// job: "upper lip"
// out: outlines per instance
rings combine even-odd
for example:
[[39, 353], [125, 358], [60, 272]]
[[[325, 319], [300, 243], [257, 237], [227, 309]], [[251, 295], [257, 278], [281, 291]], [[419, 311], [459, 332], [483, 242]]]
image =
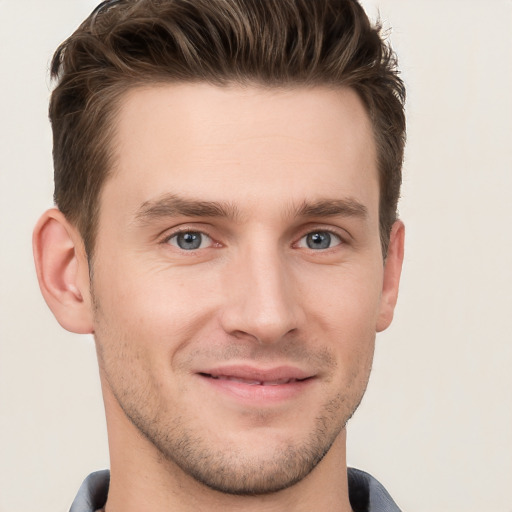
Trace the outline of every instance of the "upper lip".
[[263, 383], [268, 382], [280, 382], [284, 383], [289, 381], [302, 380], [313, 377], [314, 374], [293, 366], [284, 365], [270, 368], [260, 368], [248, 365], [229, 365], [225, 366], [220, 366], [208, 369], [202, 370], [197, 373], [216, 378], [229, 378]]

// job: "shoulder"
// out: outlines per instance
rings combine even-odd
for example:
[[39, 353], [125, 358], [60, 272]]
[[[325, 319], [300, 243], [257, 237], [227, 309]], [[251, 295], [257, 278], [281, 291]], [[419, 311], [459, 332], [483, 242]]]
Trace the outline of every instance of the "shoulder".
[[109, 470], [103, 470], [92, 473], [84, 480], [70, 509], [70, 512], [94, 512], [103, 508], [106, 502], [110, 480], [110, 474]]
[[393, 500], [388, 492], [379, 481], [366, 472], [349, 467], [348, 472], [349, 496], [351, 505], [355, 512], [400, 512], [400, 509]]

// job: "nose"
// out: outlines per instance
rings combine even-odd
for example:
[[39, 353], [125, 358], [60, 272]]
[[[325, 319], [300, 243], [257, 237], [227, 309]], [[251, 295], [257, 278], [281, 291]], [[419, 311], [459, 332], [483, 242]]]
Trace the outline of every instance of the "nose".
[[300, 294], [289, 263], [284, 255], [280, 254], [278, 250], [262, 250], [244, 251], [226, 274], [224, 305], [221, 316], [221, 323], [224, 330], [229, 334], [239, 338], [250, 338], [262, 344], [275, 343], [298, 330], [303, 318], [303, 313], [300, 303]]

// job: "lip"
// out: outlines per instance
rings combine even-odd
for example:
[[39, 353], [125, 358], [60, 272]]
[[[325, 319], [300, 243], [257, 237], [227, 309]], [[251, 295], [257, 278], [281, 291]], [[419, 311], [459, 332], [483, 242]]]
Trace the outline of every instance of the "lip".
[[215, 391], [252, 405], [262, 405], [285, 401], [298, 397], [310, 386], [315, 379], [315, 375], [296, 367], [288, 366], [282, 366], [270, 368], [259, 368], [247, 365], [232, 365], [213, 368], [197, 372], [203, 382]]

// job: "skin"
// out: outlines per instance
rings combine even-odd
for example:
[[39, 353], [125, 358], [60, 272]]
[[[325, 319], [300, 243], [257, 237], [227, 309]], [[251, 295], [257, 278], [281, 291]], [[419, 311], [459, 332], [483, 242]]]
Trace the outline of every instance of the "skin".
[[[99, 226], [91, 276], [79, 234], [56, 209], [45, 213], [34, 233], [36, 264], [43, 294], [62, 325], [76, 332], [92, 332], [95, 336], [108, 426], [112, 477], [106, 511], [165, 510], [302, 510], [349, 511], [345, 456], [345, 425], [363, 397], [370, 373], [376, 333], [390, 325], [396, 300], [403, 252], [403, 224], [394, 223], [387, 261], [382, 260], [378, 218], [379, 192], [372, 127], [362, 103], [353, 91], [322, 88], [285, 90], [182, 84], [142, 88], [127, 93], [120, 110], [114, 147], [116, 166], [101, 193]], [[187, 245], [187, 237], [200, 246]]]

